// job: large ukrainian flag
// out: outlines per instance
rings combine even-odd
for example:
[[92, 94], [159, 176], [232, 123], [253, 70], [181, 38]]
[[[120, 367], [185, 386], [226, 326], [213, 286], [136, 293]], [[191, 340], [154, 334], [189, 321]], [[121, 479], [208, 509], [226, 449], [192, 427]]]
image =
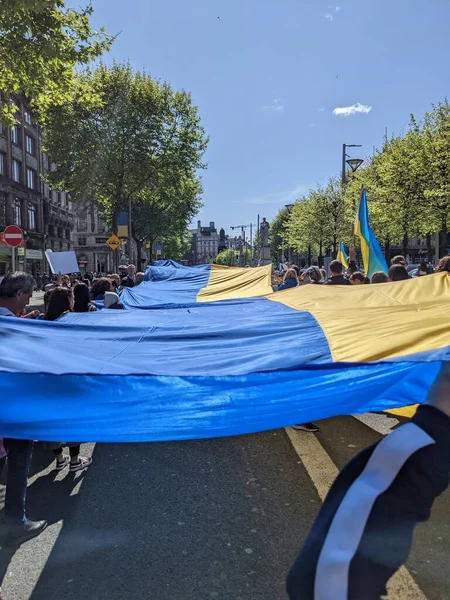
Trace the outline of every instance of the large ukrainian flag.
[[0, 317], [0, 436], [55, 441], [144, 441], [186, 439], [250, 433], [343, 414], [390, 409], [423, 401], [443, 361], [450, 360], [450, 276], [444, 273], [396, 283], [367, 286], [303, 286], [279, 292], [271, 291], [271, 267], [245, 269], [210, 266], [189, 268], [166, 261], [148, 269], [145, 283], [122, 294], [125, 310], [104, 310], [92, 313], [72, 313], [55, 322]]

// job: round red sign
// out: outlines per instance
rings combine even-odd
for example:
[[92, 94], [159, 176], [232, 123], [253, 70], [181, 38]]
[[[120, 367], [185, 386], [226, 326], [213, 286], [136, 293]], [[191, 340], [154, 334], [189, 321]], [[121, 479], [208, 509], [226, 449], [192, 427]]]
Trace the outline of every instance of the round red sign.
[[3, 235], [4, 241], [5, 239], [6, 244], [12, 247], [19, 247], [23, 242], [23, 234], [22, 230], [18, 227], [14, 225], [10, 225], [5, 228]]

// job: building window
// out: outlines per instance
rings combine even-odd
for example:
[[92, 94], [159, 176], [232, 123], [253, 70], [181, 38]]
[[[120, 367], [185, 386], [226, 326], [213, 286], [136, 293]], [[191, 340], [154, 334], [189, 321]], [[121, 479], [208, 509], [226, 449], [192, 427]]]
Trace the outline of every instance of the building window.
[[5, 225], [6, 223], [6, 197], [2, 195], [0, 195], [0, 225]]
[[31, 136], [27, 135], [26, 135], [26, 152], [29, 154], [34, 156], [35, 154], [35, 141]]
[[22, 226], [21, 200], [17, 197], [14, 201], [14, 224], [20, 227]]
[[21, 181], [21, 164], [18, 160], [14, 159], [12, 159], [12, 178], [15, 182], [20, 183]]
[[78, 245], [81, 246], [85, 246], [86, 244], [86, 236], [79, 236], [78, 239]]
[[31, 114], [27, 111], [25, 111], [24, 114], [24, 119], [27, 124], [32, 125], [32, 121]]
[[28, 167], [27, 170], [27, 185], [29, 188], [34, 190], [36, 187], [36, 172], [32, 169]]
[[5, 154], [2, 152], [0, 152], [0, 175], [5, 175], [5, 166], [6, 168]]
[[77, 229], [82, 232], [87, 231], [87, 224], [86, 217], [84, 216], [78, 218], [78, 224]]
[[11, 140], [14, 144], [19, 145], [20, 145], [20, 136], [19, 127], [16, 125], [11, 128]]
[[36, 215], [37, 211], [36, 206], [35, 204], [30, 202], [28, 205], [28, 227], [31, 231], [36, 229]]

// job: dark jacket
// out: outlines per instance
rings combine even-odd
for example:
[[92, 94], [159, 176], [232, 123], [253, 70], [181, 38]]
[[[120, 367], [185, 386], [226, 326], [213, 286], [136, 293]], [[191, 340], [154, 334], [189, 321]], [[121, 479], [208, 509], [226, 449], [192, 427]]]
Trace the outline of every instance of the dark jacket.
[[287, 589], [290, 600], [312, 600], [316, 598], [333, 597], [333, 586], [338, 585], [347, 600], [377, 600], [386, 593], [386, 582], [408, 558], [415, 525], [429, 519], [431, 508], [435, 500], [449, 486], [450, 442], [450, 418], [432, 406], [422, 405], [410, 422], [396, 429], [376, 444], [366, 449], [348, 463], [332, 486], [299, 555], [288, 576]]
[[325, 283], [325, 285], [351, 285], [348, 279], [346, 279], [343, 275], [339, 275], [337, 276], [333, 276], [328, 279]]
[[278, 291], [295, 287], [299, 284], [298, 283], [297, 279], [287, 279], [287, 280], [281, 283], [278, 287]]

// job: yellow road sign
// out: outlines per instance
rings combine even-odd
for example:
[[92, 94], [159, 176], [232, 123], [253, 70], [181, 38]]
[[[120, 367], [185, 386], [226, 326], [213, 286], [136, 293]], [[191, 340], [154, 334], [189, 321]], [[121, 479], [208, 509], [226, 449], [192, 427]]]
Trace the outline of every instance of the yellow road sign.
[[121, 243], [120, 239], [115, 235], [113, 233], [110, 238], [106, 241], [106, 244], [113, 250], [115, 250], [120, 247]]

